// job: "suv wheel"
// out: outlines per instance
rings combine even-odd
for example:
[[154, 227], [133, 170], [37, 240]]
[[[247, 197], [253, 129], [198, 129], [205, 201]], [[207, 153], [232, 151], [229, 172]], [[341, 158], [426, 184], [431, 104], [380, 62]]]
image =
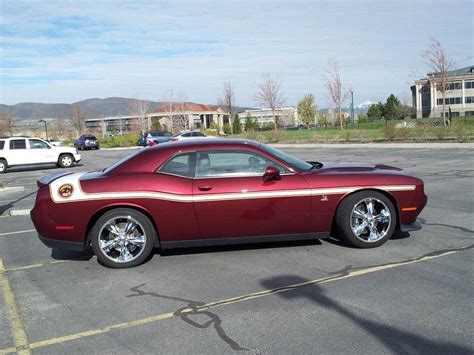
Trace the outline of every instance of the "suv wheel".
[[7, 169], [8, 165], [6, 160], [2, 159], [0, 159], [0, 173], [5, 173]]
[[68, 168], [72, 166], [74, 162], [74, 159], [72, 155], [68, 154], [62, 154], [59, 156], [58, 165], [62, 168]]

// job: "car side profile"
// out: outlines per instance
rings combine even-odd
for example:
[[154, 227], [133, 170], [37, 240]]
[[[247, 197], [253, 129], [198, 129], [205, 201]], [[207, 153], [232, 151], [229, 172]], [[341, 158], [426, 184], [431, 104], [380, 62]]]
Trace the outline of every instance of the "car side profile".
[[335, 236], [356, 247], [370, 248], [382, 245], [398, 230], [407, 231], [419, 229], [421, 225], [415, 220], [427, 202], [423, 181], [395, 167], [360, 163], [323, 163], [302, 161], [274, 148], [253, 141], [224, 139], [206, 140], [202, 139], [160, 144], [134, 153], [102, 171], [83, 173], [58, 173], [38, 179], [38, 191], [31, 217], [42, 242], [49, 247], [81, 250], [91, 245], [99, 261], [104, 265], [115, 268], [132, 267], [144, 262], [151, 254], [154, 247], [167, 248], [325, 238]]
[[154, 131], [146, 132], [140, 136], [137, 142], [137, 145], [141, 146], [145, 146], [149, 145], [151, 141], [155, 144], [164, 143], [169, 141], [173, 135], [170, 132], [161, 130], [162, 131]]
[[8, 138], [0, 138], [0, 173], [5, 173], [9, 167], [42, 164], [55, 164], [60, 167], [67, 168], [72, 166], [81, 160], [81, 156], [75, 148], [58, 146], [54, 146], [39, 138], [19, 137], [10, 137]]
[[198, 131], [183, 131], [172, 136], [170, 140], [170, 141], [175, 142], [184, 140], [195, 139], [213, 139], [218, 138], [210, 135], [206, 135]]

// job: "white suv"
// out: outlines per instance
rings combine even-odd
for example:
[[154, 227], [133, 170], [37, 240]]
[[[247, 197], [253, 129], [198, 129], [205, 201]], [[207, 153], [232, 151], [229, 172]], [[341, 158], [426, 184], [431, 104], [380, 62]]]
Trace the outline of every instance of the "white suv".
[[44, 164], [53, 163], [60, 167], [65, 168], [70, 167], [81, 160], [81, 156], [75, 148], [53, 146], [40, 138], [14, 137], [9, 138], [0, 138], [0, 173], [6, 172], [7, 168], [13, 166], [23, 165]]

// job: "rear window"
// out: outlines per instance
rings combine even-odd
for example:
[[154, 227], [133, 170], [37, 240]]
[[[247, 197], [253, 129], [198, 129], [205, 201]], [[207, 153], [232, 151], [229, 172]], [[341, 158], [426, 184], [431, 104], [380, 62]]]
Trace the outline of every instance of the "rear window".
[[97, 140], [95, 136], [85, 136], [85, 139], [90, 140]]
[[5, 141], [0, 141], [0, 150], [3, 150], [4, 149]]

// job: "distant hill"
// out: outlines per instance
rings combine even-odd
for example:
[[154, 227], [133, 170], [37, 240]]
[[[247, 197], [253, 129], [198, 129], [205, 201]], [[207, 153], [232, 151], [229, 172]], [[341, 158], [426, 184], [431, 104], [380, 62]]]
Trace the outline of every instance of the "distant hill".
[[[131, 98], [113, 97], [103, 99], [93, 98], [80, 101], [72, 104], [54, 103], [34, 103], [28, 102], [11, 105], [0, 104], [0, 112], [10, 112], [15, 119], [28, 120], [36, 120], [46, 118], [67, 118], [71, 117], [73, 104], [78, 104], [86, 112], [87, 118], [107, 117], [109, 116], [130, 115], [130, 110]], [[159, 102], [150, 101], [150, 111], [157, 109], [163, 102]], [[238, 112], [244, 111], [248, 107], [235, 107]]]

